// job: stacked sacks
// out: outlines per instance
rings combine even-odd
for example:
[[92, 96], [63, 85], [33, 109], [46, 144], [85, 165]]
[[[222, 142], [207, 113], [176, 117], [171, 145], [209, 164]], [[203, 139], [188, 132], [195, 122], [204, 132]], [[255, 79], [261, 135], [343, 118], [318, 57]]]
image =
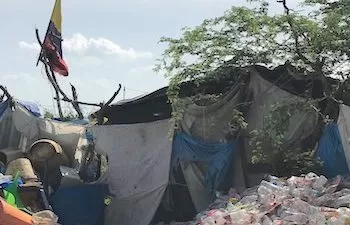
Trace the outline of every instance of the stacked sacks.
[[350, 224], [350, 186], [346, 179], [341, 177], [337, 177], [332, 180], [328, 180], [323, 176], [318, 176], [312, 173], [310, 173], [305, 176], [299, 177], [292, 177], [286, 180], [274, 177], [270, 177], [266, 180], [262, 181], [258, 187], [247, 190], [238, 197], [236, 194], [234, 198], [228, 196], [224, 207], [217, 207], [211, 208], [204, 212], [198, 214], [195, 221], [188, 224], [211, 225], [224, 225], [228, 224], [239, 225], [255, 224], [270, 225], [301, 224], [305, 224], [316, 225], [320, 224], [337, 225]]

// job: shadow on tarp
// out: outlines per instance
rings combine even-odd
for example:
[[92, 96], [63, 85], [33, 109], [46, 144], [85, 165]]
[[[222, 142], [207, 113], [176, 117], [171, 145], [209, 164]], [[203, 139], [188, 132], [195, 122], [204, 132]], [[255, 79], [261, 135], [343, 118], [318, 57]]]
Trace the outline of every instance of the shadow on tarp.
[[59, 218], [59, 223], [63, 225], [100, 225], [104, 224], [104, 210], [105, 206], [104, 199], [108, 192], [108, 186], [101, 184], [85, 184], [81, 185], [58, 189], [56, 193], [52, 197], [50, 200], [54, 212]]

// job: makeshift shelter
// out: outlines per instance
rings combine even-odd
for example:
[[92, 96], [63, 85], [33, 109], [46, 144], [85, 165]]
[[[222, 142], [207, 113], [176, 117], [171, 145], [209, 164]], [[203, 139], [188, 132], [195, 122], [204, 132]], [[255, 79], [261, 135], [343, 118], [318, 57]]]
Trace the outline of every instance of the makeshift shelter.
[[[284, 66], [279, 67], [274, 70], [269, 70], [261, 66], [254, 66], [243, 70], [233, 69], [222, 71], [223, 77], [218, 81], [213, 80], [197, 88], [194, 83], [188, 82], [183, 84], [180, 89], [181, 97], [188, 100], [183, 118], [175, 132], [172, 150], [172, 160], [168, 187], [154, 221], [162, 220], [166, 217], [176, 219], [188, 220], [197, 212], [207, 207], [213, 200], [215, 191], [227, 190], [230, 186], [242, 190], [257, 183], [264, 176], [263, 170], [258, 168], [260, 175], [252, 173], [252, 166], [247, 159], [251, 156], [247, 132], [262, 128], [264, 117], [268, 112], [268, 107], [272, 104], [282, 101], [290, 102], [299, 101], [304, 97], [318, 99], [323, 97], [322, 85], [320, 80], [299, 78], [291, 74], [289, 69]], [[168, 88], [163, 88], [148, 95], [120, 102], [107, 108], [104, 115], [108, 119], [107, 126], [101, 126], [113, 130], [123, 126], [126, 131], [132, 127], [149, 124], [170, 119], [172, 110], [166, 94]], [[317, 113], [306, 112], [293, 115], [290, 119], [290, 125], [287, 130], [287, 143], [296, 146], [304, 146], [313, 147], [319, 138], [319, 118]], [[249, 125], [246, 133], [239, 133], [230, 126], [233, 108], [243, 111]], [[198, 92], [204, 94], [216, 94], [221, 95], [214, 104], [197, 105], [189, 98]], [[215, 167], [216, 163], [220, 165], [216, 152], [221, 153], [227, 151], [227, 166], [219, 168]], [[120, 135], [108, 135], [110, 140], [103, 139], [105, 143], [114, 140]], [[133, 224], [128, 222], [133, 220], [129, 213], [129, 219], [123, 217], [123, 224]], [[323, 110], [326, 99], [319, 102], [319, 107]], [[116, 163], [111, 160], [109, 165], [114, 167], [122, 162]], [[140, 165], [132, 170], [141, 169], [145, 166]], [[100, 133], [96, 138], [97, 143], [101, 138]], [[113, 146], [104, 149], [104, 153]], [[113, 183], [118, 183], [118, 179], [114, 179]], [[148, 224], [152, 216], [148, 215]], [[139, 150], [145, 150], [140, 145]], [[114, 149], [118, 149], [117, 142]], [[153, 213], [152, 209], [147, 213]], [[331, 85], [335, 82], [330, 80]]]
[[28, 143], [31, 144], [40, 139], [49, 139], [53, 140], [59, 144], [63, 148], [69, 159], [69, 165], [73, 166], [76, 162], [81, 160], [81, 156], [77, 158], [75, 153], [79, 153], [84, 142], [82, 136], [85, 130], [84, 126], [71, 123], [67, 122], [62, 122], [45, 119], [36, 117], [26, 108], [19, 104], [14, 104], [14, 110], [12, 114], [12, 118], [14, 125], [18, 131], [28, 139]]
[[[105, 224], [141, 225], [168, 219], [191, 220], [196, 213], [208, 207], [216, 197], [217, 191], [225, 191], [232, 187], [240, 191], [257, 183], [264, 174], [262, 167], [250, 164], [251, 150], [248, 144], [250, 130], [262, 129], [269, 106], [280, 101], [290, 102], [299, 101], [306, 97], [316, 99], [322, 99], [323, 95], [321, 80], [300, 78], [293, 75], [287, 67], [281, 67], [271, 70], [258, 66], [242, 69], [230, 68], [220, 72], [222, 79], [212, 80], [198, 88], [193, 82], [184, 83], [180, 89], [180, 95], [186, 102], [186, 111], [175, 129], [170, 122], [172, 109], [167, 97], [167, 88], [163, 88], [153, 93], [129, 100], [122, 101], [105, 109], [104, 116], [108, 118], [107, 124], [98, 126], [82, 125], [39, 118], [30, 113], [29, 109], [15, 102], [11, 114], [11, 118], [16, 129], [32, 143], [43, 138], [56, 141], [68, 156], [70, 165], [75, 166], [81, 162], [85, 153], [82, 149], [89, 141], [93, 141], [96, 152], [108, 156], [108, 169], [105, 175], [100, 178], [97, 183], [108, 184], [112, 202], [106, 209]], [[338, 134], [332, 125], [320, 130], [320, 119], [317, 112], [302, 112], [291, 116], [286, 135], [287, 145], [314, 147], [321, 136], [318, 153], [321, 158], [326, 158], [330, 155], [336, 155], [338, 160], [325, 163], [325, 170], [329, 171], [338, 165], [346, 163], [349, 169], [350, 149], [347, 131], [350, 124], [350, 111], [347, 106], [341, 105], [339, 109], [332, 118], [338, 121]], [[233, 109], [242, 111], [248, 123], [247, 131], [242, 131], [231, 125]], [[215, 102], [198, 105], [192, 98], [196, 93], [220, 95]], [[324, 110], [325, 99], [319, 102], [319, 109]], [[334, 147], [325, 147], [331, 142]], [[254, 173], [254, 167], [257, 167], [258, 173]]]

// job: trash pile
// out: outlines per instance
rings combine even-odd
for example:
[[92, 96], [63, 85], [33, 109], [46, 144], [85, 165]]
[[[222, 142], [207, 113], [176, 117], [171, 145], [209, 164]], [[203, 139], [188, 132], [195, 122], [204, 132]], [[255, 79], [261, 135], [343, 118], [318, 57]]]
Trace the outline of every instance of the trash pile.
[[247, 190], [239, 195], [234, 190], [230, 190], [227, 196], [219, 198], [211, 205], [207, 211], [198, 214], [195, 221], [188, 223], [199, 225], [225, 225], [229, 224], [236, 225], [258, 224], [267, 225], [307, 224], [312, 225], [318, 225], [322, 224], [333, 225], [350, 225], [350, 180], [344, 177], [339, 176], [331, 180], [323, 176], [318, 176], [314, 173], [310, 173], [301, 177], [294, 176], [287, 179], [282, 179], [271, 176], [261, 182], [259, 186]]
[[0, 179], [0, 225], [56, 225], [58, 221], [58, 217], [53, 213], [51, 208], [48, 203], [46, 195], [41, 182], [34, 172], [33, 168], [29, 159], [25, 158], [18, 158], [18, 159], [11, 161], [8, 165], [1, 168]]
[[100, 225], [104, 224], [104, 217], [105, 199], [108, 194], [108, 188], [107, 184], [91, 183], [82, 178], [81, 172], [88, 171], [83, 174], [88, 178], [92, 177], [89, 173], [92, 160], [84, 163], [85, 167], [80, 167], [70, 162], [62, 147], [53, 140], [45, 139], [40, 139], [32, 144], [28, 151], [24, 152], [17, 149], [7, 149], [1, 150], [0, 159], [0, 225], [76, 225], [80, 224], [87, 225]]

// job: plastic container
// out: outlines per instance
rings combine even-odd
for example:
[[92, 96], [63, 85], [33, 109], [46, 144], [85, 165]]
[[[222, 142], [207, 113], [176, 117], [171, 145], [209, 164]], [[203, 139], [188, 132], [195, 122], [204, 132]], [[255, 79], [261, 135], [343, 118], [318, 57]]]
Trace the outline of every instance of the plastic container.
[[30, 215], [12, 206], [6, 202], [2, 199], [0, 199], [0, 225], [33, 225], [32, 218]]
[[46, 211], [42, 211], [34, 214], [33, 213], [32, 220], [34, 224], [35, 225], [56, 225], [58, 220], [58, 218], [53, 212], [49, 210], [44, 210]]

